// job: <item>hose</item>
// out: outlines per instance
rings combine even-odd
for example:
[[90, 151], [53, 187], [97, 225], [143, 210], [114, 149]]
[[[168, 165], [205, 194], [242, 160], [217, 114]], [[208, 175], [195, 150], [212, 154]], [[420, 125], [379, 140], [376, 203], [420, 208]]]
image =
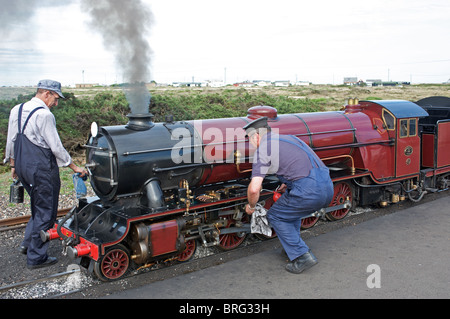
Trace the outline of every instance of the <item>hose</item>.
[[69, 237], [63, 234], [61, 230], [61, 228], [69, 218], [71, 218], [74, 214], [76, 210], [76, 206], [74, 206], [64, 217], [58, 224], [57, 228], [57, 232], [61, 239], [63, 239], [63, 242], [67, 244], [71, 243], [71, 242], [75, 241], [75, 235], [73, 232], [72, 237]]
[[411, 192], [408, 192], [407, 194], [409, 199], [414, 202], [418, 202], [422, 200], [423, 196], [428, 192], [426, 191], [422, 191], [417, 199], [414, 199], [411, 194]]

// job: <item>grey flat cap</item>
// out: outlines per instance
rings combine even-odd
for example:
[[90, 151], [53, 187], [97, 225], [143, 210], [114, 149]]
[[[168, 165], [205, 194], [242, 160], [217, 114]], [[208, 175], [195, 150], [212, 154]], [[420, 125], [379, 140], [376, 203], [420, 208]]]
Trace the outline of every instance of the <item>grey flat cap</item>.
[[64, 99], [65, 98], [62, 93], [61, 90], [61, 83], [53, 80], [45, 79], [44, 80], [40, 80], [37, 87], [39, 89], [43, 89], [53, 91], [57, 93], [60, 97]]

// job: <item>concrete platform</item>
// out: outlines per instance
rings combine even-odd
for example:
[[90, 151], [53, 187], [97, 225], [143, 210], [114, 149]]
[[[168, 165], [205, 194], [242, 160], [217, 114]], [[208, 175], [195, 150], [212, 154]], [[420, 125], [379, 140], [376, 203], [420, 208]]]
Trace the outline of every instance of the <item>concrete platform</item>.
[[284, 268], [286, 260], [280, 256], [280, 249], [265, 251], [212, 267], [107, 296], [106, 298], [159, 299], [181, 299], [187, 301], [194, 299], [247, 299], [356, 298], [361, 299], [382, 298], [392, 299], [407, 298], [450, 298], [450, 195], [439, 199], [352, 226], [343, 228], [305, 240], [320, 262], [300, 275], [288, 273]]

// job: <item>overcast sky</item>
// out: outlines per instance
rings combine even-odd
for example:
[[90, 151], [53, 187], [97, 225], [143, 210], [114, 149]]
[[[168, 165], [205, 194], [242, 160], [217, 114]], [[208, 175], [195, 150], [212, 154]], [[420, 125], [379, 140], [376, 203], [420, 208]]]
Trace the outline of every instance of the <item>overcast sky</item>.
[[[441, 83], [450, 80], [450, 0], [275, 0], [141, 0], [152, 12], [153, 18], [147, 23], [151, 33], [145, 36], [153, 53], [149, 62], [151, 80], [159, 82], [221, 80], [226, 76], [227, 83], [249, 80], [283, 80], [341, 84], [344, 77], [357, 77], [362, 80], [375, 79], [424, 83]], [[124, 79], [113, 52], [106, 48], [101, 35], [89, 25], [89, 15], [81, 10], [80, 0], [46, 0], [0, 0], [0, 37], [0, 85], [36, 85], [39, 79], [50, 78], [68, 85], [85, 82], [106, 84], [121, 83]], [[129, 1], [121, 1], [125, 7]]]

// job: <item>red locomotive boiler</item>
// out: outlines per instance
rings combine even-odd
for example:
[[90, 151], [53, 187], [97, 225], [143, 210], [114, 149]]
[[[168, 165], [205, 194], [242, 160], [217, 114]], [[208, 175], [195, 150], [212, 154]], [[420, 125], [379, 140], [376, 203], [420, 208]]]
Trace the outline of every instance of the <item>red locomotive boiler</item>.
[[[167, 259], [188, 260], [193, 256], [198, 243], [223, 249], [233, 249], [243, 242], [250, 230], [249, 218], [244, 211], [254, 149], [249, 144], [242, 126], [259, 117], [266, 116], [270, 126], [280, 134], [291, 134], [300, 138], [312, 148], [330, 169], [335, 189], [332, 203], [303, 220], [302, 228], [310, 228], [322, 217], [332, 220], [344, 219], [351, 209], [359, 205], [379, 204], [383, 206], [407, 199], [418, 201], [428, 192], [436, 192], [448, 189], [450, 170], [450, 98], [432, 97], [414, 103], [401, 100], [358, 101], [352, 98], [342, 111], [278, 115], [276, 109], [268, 106], [257, 106], [249, 109], [247, 117], [208, 120], [153, 123], [151, 114], [131, 114], [128, 125], [104, 127], [94, 125], [87, 146], [87, 167], [90, 172], [90, 180], [97, 197], [80, 199], [79, 204], [50, 230], [41, 234], [42, 240], [61, 239], [66, 252], [104, 281], [121, 279], [132, 267], [149, 265]], [[265, 178], [260, 200], [267, 209], [273, 204], [273, 195], [280, 182], [274, 175]]]

